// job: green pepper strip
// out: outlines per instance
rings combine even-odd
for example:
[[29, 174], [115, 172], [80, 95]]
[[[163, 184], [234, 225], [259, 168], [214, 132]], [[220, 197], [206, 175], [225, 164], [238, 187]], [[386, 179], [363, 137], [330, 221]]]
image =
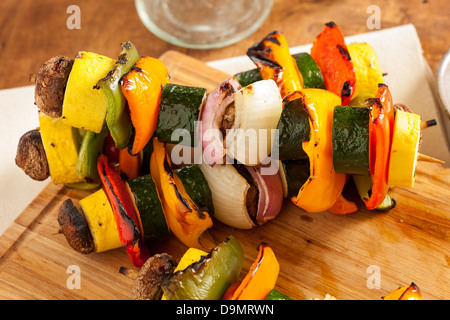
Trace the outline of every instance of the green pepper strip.
[[122, 149], [126, 147], [132, 134], [132, 124], [128, 112], [124, 112], [126, 100], [121, 90], [119, 82], [123, 75], [129, 72], [131, 68], [139, 59], [139, 55], [134, 45], [130, 42], [123, 42], [121, 45], [122, 50], [115, 65], [105, 78], [99, 80], [95, 88], [101, 88], [105, 94], [108, 102], [106, 118], [106, 123], [117, 148]]
[[151, 256], [148, 247], [144, 244], [143, 234], [138, 226], [140, 226], [136, 212], [126, 186], [119, 173], [109, 164], [108, 159], [105, 155], [101, 154], [98, 158], [98, 171], [106, 194], [112, 207], [116, 222], [120, 240], [134, 266], [141, 267], [147, 259]]
[[220, 300], [223, 295], [229, 286], [237, 281], [241, 271], [244, 258], [243, 248], [234, 236], [229, 236], [226, 240], [213, 249], [209, 254], [204, 256], [198, 261], [188, 266], [186, 269], [175, 272], [162, 283], [162, 289], [167, 300]]
[[108, 131], [106, 127], [99, 133], [95, 133], [91, 131], [86, 131], [83, 137], [80, 148], [78, 157], [77, 166], [77, 173], [78, 177], [83, 179], [87, 182], [100, 182], [99, 175], [97, 169], [97, 159], [99, 155], [102, 151], [105, 139], [107, 135]]

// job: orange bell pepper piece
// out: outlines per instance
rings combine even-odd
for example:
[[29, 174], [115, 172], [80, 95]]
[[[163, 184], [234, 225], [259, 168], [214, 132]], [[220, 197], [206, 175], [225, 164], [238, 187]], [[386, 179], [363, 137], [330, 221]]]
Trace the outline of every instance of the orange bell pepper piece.
[[280, 267], [278, 262], [272, 249], [267, 243], [261, 243], [258, 248], [258, 254], [256, 259], [250, 268], [249, 272], [247, 274], [234, 292], [230, 300], [264, 300], [268, 294], [275, 286], [278, 276]]
[[150, 170], [163, 206], [165, 217], [169, 228], [179, 240], [189, 247], [209, 252], [215, 245], [214, 241], [208, 231], [213, 225], [212, 219], [207, 212], [200, 209], [192, 200], [187, 193], [181, 181], [176, 174], [172, 171], [170, 159], [166, 151], [165, 144], [160, 142], [155, 137], [153, 140], [153, 151], [150, 162]]
[[161, 60], [147, 56], [139, 59], [136, 64], [132, 67], [131, 71], [124, 76], [121, 81], [121, 90], [127, 100], [130, 112], [131, 120], [134, 130], [134, 139], [131, 151], [131, 154], [135, 155], [143, 149], [149, 141], [153, 134], [156, 128], [160, 98], [162, 90], [165, 84], [169, 82], [169, 76], [167, 68]]
[[382, 298], [384, 300], [423, 300], [419, 287], [413, 283], [412, 283], [408, 286], [402, 287], [391, 292], [389, 295]]
[[353, 202], [348, 200], [341, 194], [340, 194], [337, 199], [333, 206], [327, 210], [331, 213], [343, 215], [353, 213], [358, 211], [358, 209], [357, 205]]
[[302, 186], [299, 191], [297, 196], [291, 198], [291, 202], [309, 212], [321, 212], [330, 209], [335, 203], [342, 191], [346, 181], [346, 175], [342, 174], [336, 173], [333, 166], [332, 151], [332, 128], [334, 107], [340, 104], [340, 98], [335, 94], [329, 91], [321, 89], [304, 89], [297, 93], [302, 98], [310, 117], [310, 140], [301, 142], [303, 149], [309, 158], [310, 164], [310, 174], [309, 178]]
[[127, 149], [128, 148], [126, 148], [119, 151], [119, 168], [122, 172], [126, 174], [127, 178], [131, 179], [135, 178], [139, 176], [140, 164], [140, 158], [141, 158], [139, 154], [134, 156], [130, 155]]
[[275, 81], [279, 87], [282, 98], [290, 94], [303, 88], [303, 78], [298, 68], [295, 60], [290, 53], [288, 44], [284, 35], [278, 31], [274, 31], [248, 49], [247, 54], [256, 65], [260, 71], [263, 80], [271, 79]]
[[369, 160], [370, 172], [373, 182], [370, 198], [364, 201], [366, 206], [370, 211], [377, 208], [385, 198], [389, 188], [388, 181], [389, 161], [394, 123], [394, 111], [392, 97], [388, 87], [384, 84], [379, 84], [378, 92], [375, 97], [375, 102], [372, 108], [371, 115], [371, 119], [369, 123]]
[[347, 105], [350, 101], [356, 88], [356, 73], [342, 33], [335, 23], [330, 22], [325, 25], [324, 30], [317, 36], [313, 43], [311, 50], [311, 55], [318, 65], [322, 73], [327, 90], [331, 91], [341, 97], [342, 100], [341, 105]]

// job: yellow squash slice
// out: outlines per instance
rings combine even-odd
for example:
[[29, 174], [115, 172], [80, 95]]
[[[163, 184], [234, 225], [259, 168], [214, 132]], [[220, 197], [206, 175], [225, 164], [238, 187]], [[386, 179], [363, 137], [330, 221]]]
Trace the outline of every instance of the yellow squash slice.
[[388, 177], [388, 184], [391, 186], [400, 186], [413, 188], [414, 184], [414, 176], [416, 167], [420, 134], [421, 117], [417, 114], [396, 110], [393, 134]]
[[378, 88], [378, 84], [383, 82], [383, 76], [380, 64], [376, 53], [372, 46], [367, 43], [351, 43], [347, 48], [353, 63], [355, 70], [357, 85], [353, 96], [355, 97], [362, 94], [373, 96], [377, 93]]
[[98, 133], [101, 131], [105, 120], [107, 108], [107, 98], [101, 89], [94, 89], [94, 87], [100, 79], [104, 78], [112, 68], [116, 61], [108, 57], [89, 52], [79, 52], [74, 61], [73, 67], [69, 76], [65, 91], [62, 114], [65, 124], [78, 128], [83, 128]]
[[50, 173], [53, 183], [57, 184], [66, 183], [73, 183], [82, 181], [77, 174], [77, 165], [79, 141], [77, 137], [77, 133], [74, 128], [65, 124], [61, 118], [53, 118], [44, 114], [43, 112], [39, 112], [39, 119], [41, 135], [43, 143], [49, 166]]
[[87, 221], [94, 241], [95, 251], [98, 252], [102, 252], [122, 247], [120, 240], [114, 215], [108, 199], [103, 189], [99, 189], [98, 191], [80, 200], [80, 205]]

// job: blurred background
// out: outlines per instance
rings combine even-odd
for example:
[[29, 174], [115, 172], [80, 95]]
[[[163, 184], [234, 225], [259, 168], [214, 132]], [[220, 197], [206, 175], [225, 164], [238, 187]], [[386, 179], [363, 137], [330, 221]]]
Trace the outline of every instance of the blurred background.
[[[114, 57], [118, 54], [120, 41], [131, 40], [142, 54], [158, 57], [169, 49], [177, 50], [204, 61], [216, 60], [245, 54], [247, 48], [270, 32], [276, 30], [282, 31], [288, 40], [290, 47], [310, 43], [323, 28], [323, 24], [333, 20], [340, 28], [345, 36], [368, 32], [367, 20], [370, 16], [366, 9], [373, 4], [380, 8], [381, 29], [412, 23], [415, 25], [423, 48], [425, 57], [434, 72], [442, 56], [448, 49], [450, 34], [450, 21], [447, 16], [450, 11], [450, 2], [446, 0], [412, 0], [406, 1], [342, 0], [338, 1], [328, 0], [319, 1], [307, 0], [274, 0], [272, 9], [268, 17], [258, 30], [243, 40], [224, 48], [205, 50], [188, 49], [175, 46], [160, 39], [147, 30], [137, 14], [133, 0], [1, 0], [0, 5], [0, 59], [2, 66], [0, 70], [0, 89], [29, 85], [28, 74], [37, 72], [41, 64], [51, 57], [59, 54], [72, 57], [80, 50], [92, 51], [109, 56]], [[71, 14], [66, 12], [70, 5], [76, 5], [80, 8], [81, 16], [80, 29], [67, 29], [67, 21]]]

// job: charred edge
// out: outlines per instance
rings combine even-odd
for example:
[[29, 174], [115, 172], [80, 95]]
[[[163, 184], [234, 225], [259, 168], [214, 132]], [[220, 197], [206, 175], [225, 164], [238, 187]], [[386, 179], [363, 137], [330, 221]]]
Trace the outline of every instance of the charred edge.
[[264, 250], [267, 246], [268, 248], [268, 244], [264, 242], [263, 242], [259, 244], [258, 249], [261, 253], [260, 257], [256, 266], [253, 272], [253, 275], [257, 272], [261, 263], [263, 262], [264, 258]]
[[122, 53], [124, 54], [120, 54], [118, 58], [118, 62], [122, 65], [126, 64], [127, 60], [128, 61], [127, 57], [127, 53]]
[[279, 46], [281, 45], [281, 44], [277, 38], [277, 37], [281, 35], [282, 34], [278, 31], [274, 31], [270, 33], [261, 41], [269, 41]]
[[130, 68], [133, 70], [137, 71], [138, 72], [142, 72], [143, 70], [139, 67], [138, 67], [135, 65], [134, 65]]
[[168, 175], [172, 178], [174, 177], [172, 168], [167, 158], [167, 155], [165, 155], [163, 165], [164, 169]]
[[199, 272], [204, 265], [212, 258], [212, 255], [215, 250], [217, 250], [215, 247], [214, 249], [210, 251], [207, 255], [202, 255], [199, 260], [194, 262], [184, 269], [183, 270], [179, 270], [175, 272], [170, 276], [165, 279], [162, 283], [162, 286], [167, 286], [170, 281], [171, 277], [176, 277], [177, 275], [181, 275], [188, 271], [189, 270], [191, 270], [194, 274]]
[[224, 99], [229, 96], [235, 93], [235, 89], [233, 87], [229, 82], [225, 82], [220, 85], [220, 89], [219, 87], [221, 93], [224, 93], [225, 96]]
[[379, 109], [382, 110], [383, 108], [383, 107], [379, 98], [374, 98], [373, 101], [373, 105]]
[[378, 88], [385, 87], [387, 87], [387, 85], [383, 83], [379, 83], [378, 86]]
[[[140, 235], [140, 231], [138, 227], [136, 225], [131, 217], [127, 214], [125, 209], [123, 205], [118, 197], [114, 192], [113, 186], [108, 178], [106, 171], [106, 168], [104, 163], [102, 163], [102, 173], [108, 189], [112, 192], [111, 193], [116, 201], [118, 205], [120, 214], [134, 230], [134, 234], [133, 241], [131, 244], [133, 246], [136, 244], [139, 239]], [[130, 244], [126, 244], [125, 246], [129, 245]]]
[[272, 49], [269, 47], [263, 46], [265, 45], [261, 42], [256, 44], [247, 50], [247, 56], [255, 63], [260, 63], [268, 67], [275, 69], [281, 70], [282, 68], [280, 64], [274, 60], [269, 58], [268, 56], [272, 53]]
[[348, 81], [346, 81], [343, 86], [341, 92], [341, 97], [351, 97], [353, 92], [353, 88], [352, 84]]
[[344, 47], [340, 45], [338, 45], [336, 46], [343, 58], [347, 61], [351, 61], [351, 58], [349, 53], [347, 49]]
[[192, 212], [195, 211], [200, 219], [204, 219], [206, 216], [202, 210], [198, 208], [193, 208], [188, 204], [186, 200], [183, 196], [179, 191], [176, 185], [173, 181], [174, 175], [173, 171], [168, 161], [167, 156], [165, 156], [163, 164], [164, 168], [164, 169], [171, 179], [171, 182], [178, 200], [187, 208]]
[[329, 22], [324, 24], [328, 27], [331, 28], [337, 27], [336, 26], [336, 24], [332, 21]]
[[437, 121], [434, 119], [430, 120], [427, 120], [426, 123], [426, 127], [431, 127], [437, 125]]
[[124, 48], [129, 50], [131, 47], [131, 43], [127, 41], [128, 42], [126, 42], [121, 46]]

